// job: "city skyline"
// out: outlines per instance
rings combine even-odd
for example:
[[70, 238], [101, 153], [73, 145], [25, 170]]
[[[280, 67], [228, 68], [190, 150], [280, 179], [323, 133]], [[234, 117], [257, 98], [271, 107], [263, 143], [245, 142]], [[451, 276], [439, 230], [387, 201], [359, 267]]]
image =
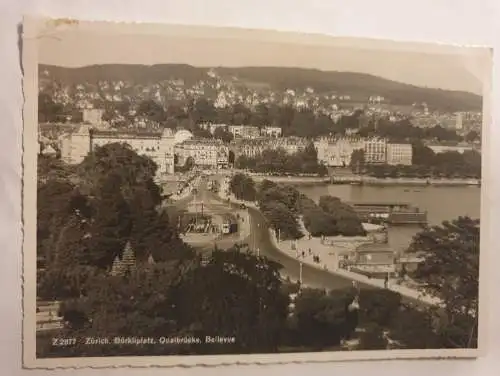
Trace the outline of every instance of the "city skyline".
[[41, 37], [39, 45], [39, 63], [74, 68], [91, 65], [110, 64], [137, 64], [144, 65], [167, 64], [186, 64], [199, 67], [288, 67], [317, 69], [325, 71], [355, 72], [369, 74], [398, 82], [423, 87], [470, 92], [482, 96], [485, 68], [485, 49], [423, 44], [388, 42], [350, 38], [339, 38], [308, 35], [293, 43], [286, 39], [292, 34], [267, 31], [252, 31], [241, 29], [229, 29], [235, 32], [231, 36], [211, 28], [191, 28], [188, 33], [185, 28], [170, 26], [170, 32], [152, 36], [152, 25], [140, 25], [144, 32], [131, 35], [123, 33], [117, 25], [93, 29], [93, 33], [89, 33], [84, 22], [76, 28], [55, 31]]

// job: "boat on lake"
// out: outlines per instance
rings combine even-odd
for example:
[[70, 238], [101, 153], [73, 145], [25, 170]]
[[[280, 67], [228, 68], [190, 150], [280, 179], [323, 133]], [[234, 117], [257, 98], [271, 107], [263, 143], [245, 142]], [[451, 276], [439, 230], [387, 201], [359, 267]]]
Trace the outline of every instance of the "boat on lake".
[[394, 202], [351, 202], [350, 205], [358, 215], [362, 221], [367, 221], [378, 220], [393, 225], [427, 225], [427, 212], [423, 211], [416, 207], [408, 203]]

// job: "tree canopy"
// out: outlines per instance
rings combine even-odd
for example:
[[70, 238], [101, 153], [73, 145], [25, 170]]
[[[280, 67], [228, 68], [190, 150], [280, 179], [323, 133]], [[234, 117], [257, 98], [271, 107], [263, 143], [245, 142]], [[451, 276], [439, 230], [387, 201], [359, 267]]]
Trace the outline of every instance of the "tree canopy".
[[313, 143], [308, 143], [304, 149], [292, 154], [287, 153], [284, 149], [280, 148], [274, 149], [264, 149], [261, 154], [254, 157], [249, 157], [241, 154], [236, 161], [237, 168], [244, 169], [248, 169], [253, 172], [264, 173], [289, 174], [308, 174], [325, 176], [328, 172], [326, 167], [318, 161], [316, 148]]
[[446, 347], [477, 347], [478, 290], [479, 284], [479, 221], [468, 217], [460, 217], [455, 220], [443, 222], [442, 226], [433, 226], [417, 234], [410, 246], [410, 251], [420, 253], [425, 260], [418, 265], [414, 277], [424, 283], [424, 288], [433, 295], [439, 297], [443, 302], [445, 315], [440, 328]]

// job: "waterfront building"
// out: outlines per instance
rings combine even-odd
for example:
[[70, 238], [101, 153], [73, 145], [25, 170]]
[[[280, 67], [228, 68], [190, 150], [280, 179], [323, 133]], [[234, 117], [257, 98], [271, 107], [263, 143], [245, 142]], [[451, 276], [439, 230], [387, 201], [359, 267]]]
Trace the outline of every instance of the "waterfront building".
[[167, 128], [159, 132], [128, 130], [96, 130], [85, 124], [78, 128], [75, 132], [70, 133], [61, 139], [61, 157], [66, 163], [73, 164], [81, 163], [85, 157], [97, 147], [112, 143], [122, 143], [127, 144], [140, 155], [144, 155], [152, 159], [158, 166], [158, 175], [172, 174], [174, 171], [174, 149], [175, 139], [172, 130]]
[[269, 126], [265, 126], [260, 129], [260, 135], [266, 137], [281, 137], [282, 135], [282, 128], [278, 127]]
[[392, 165], [412, 165], [412, 144], [408, 144], [388, 143], [387, 146], [387, 150], [386, 154], [387, 160], [387, 164]]
[[327, 166], [334, 167], [342, 167], [349, 166], [351, 162], [351, 158], [353, 151], [363, 149], [363, 140], [359, 137], [344, 137], [336, 138], [338, 137], [328, 138], [324, 137], [314, 142], [318, 155], [318, 160]]
[[233, 140], [231, 143], [231, 148], [236, 156], [242, 155], [248, 157], [253, 158], [259, 155], [266, 149], [270, 148], [270, 143], [268, 139], [264, 138], [254, 139], [243, 140], [245, 139]]
[[364, 157], [366, 164], [385, 164], [387, 160], [387, 139], [383, 138], [379, 138], [373, 137], [375, 138], [370, 138], [364, 139], [363, 143]]
[[281, 148], [285, 150], [289, 155], [294, 154], [302, 151], [306, 148], [310, 141], [306, 138], [291, 136], [293, 137], [288, 137], [276, 139], [274, 143], [275, 148]]
[[175, 154], [178, 158], [178, 164], [183, 165], [190, 156], [193, 160], [195, 165], [210, 168], [226, 168], [228, 165], [229, 149], [221, 140], [207, 139], [201, 138], [203, 139], [190, 139], [175, 145]]
[[261, 137], [253, 139], [236, 139], [231, 142], [231, 148], [235, 154], [235, 156], [243, 155], [249, 157], [255, 157], [261, 154], [265, 150], [272, 149], [270, 150], [283, 149], [288, 154], [294, 154], [305, 149], [309, 141], [307, 139], [298, 137], [282, 137], [276, 138]]

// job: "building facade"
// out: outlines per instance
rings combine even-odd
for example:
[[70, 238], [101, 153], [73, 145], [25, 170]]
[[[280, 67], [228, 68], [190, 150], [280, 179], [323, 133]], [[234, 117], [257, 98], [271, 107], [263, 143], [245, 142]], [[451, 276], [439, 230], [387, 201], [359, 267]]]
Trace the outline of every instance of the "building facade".
[[236, 157], [243, 155], [247, 157], [255, 157], [260, 155], [265, 150], [270, 150], [283, 149], [287, 154], [291, 155], [304, 150], [310, 141], [304, 138], [296, 137], [262, 137], [254, 139], [236, 139], [232, 141], [230, 146]]
[[368, 138], [363, 140], [363, 147], [365, 163], [368, 164], [385, 164], [387, 160], [387, 139], [383, 138]]
[[228, 131], [232, 134], [234, 138], [253, 139], [261, 137], [260, 136], [260, 130], [259, 128], [255, 126], [243, 125], [232, 125], [228, 126]]
[[66, 162], [72, 164], [77, 164], [82, 162], [85, 157], [97, 147], [112, 143], [119, 143], [128, 144], [137, 154], [146, 156], [150, 158], [158, 165], [157, 175], [174, 174], [174, 147], [175, 141], [173, 133], [170, 129], [166, 128], [161, 132], [132, 131], [126, 130], [122, 131], [102, 130], [95, 130], [86, 125], [82, 125], [79, 129], [63, 138], [61, 142], [61, 158]]
[[388, 143], [387, 146], [387, 151], [386, 156], [387, 160], [387, 164], [392, 165], [412, 165], [412, 144], [402, 144]]
[[184, 165], [189, 158], [193, 159], [195, 165], [210, 168], [225, 168], [228, 166], [229, 158], [229, 149], [221, 140], [205, 139], [190, 139], [176, 145], [175, 146], [175, 154], [177, 157], [179, 165]]
[[278, 127], [269, 126], [265, 126], [260, 129], [260, 135], [264, 137], [281, 137], [282, 135], [282, 128]]
[[316, 148], [319, 161], [330, 167], [345, 167], [350, 165], [353, 151], [358, 150], [362, 150], [364, 146], [362, 138], [356, 137], [343, 137], [337, 138], [321, 138], [315, 141], [314, 144]]

